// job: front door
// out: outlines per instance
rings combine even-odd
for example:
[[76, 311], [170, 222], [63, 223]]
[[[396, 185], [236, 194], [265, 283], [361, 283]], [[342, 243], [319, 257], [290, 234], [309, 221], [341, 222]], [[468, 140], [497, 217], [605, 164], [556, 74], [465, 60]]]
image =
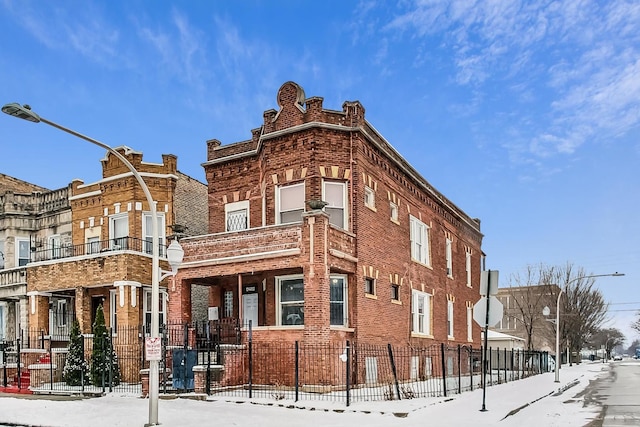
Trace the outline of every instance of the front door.
[[258, 326], [258, 293], [250, 293], [248, 294], [243, 294], [242, 298], [243, 310], [243, 325], [248, 326], [250, 320], [252, 327]]

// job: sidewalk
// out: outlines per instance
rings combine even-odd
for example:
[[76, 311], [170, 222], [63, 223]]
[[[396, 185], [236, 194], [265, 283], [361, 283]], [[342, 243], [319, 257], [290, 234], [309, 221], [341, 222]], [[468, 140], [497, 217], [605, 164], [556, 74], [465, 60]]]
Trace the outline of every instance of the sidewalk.
[[[482, 389], [442, 398], [426, 398], [380, 402], [357, 402], [347, 408], [341, 403], [314, 400], [301, 402], [265, 400], [222, 399], [211, 396], [205, 401], [183, 399], [163, 400], [159, 401], [159, 420], [163, 427], [177, 426], [224, 425], [273, 427], [330, 426], [345, 426], [364, 425], [368, 427], [433, 425], [438, 426], [497, 426], [538, 427], [542, 426], [583, 427], [599, 413], [599, 407], [584, 407], [581, 393], [591, 380], [610, 369], [608, 364], [588, 362], [572, 366], [563, 366], [560, 372], [560, 383], [555, 383], [553, 372], [487, 388], [485, 400], [486, 411], [482, 411]], [[51, 400], [45, 397], [27, 399], [7, 395], [0, 397], [0, 423], [19, 423], [38, 426], [97, 426], [143, 426], [148, 420], [148, 400], [134, 397], [111, 395], [105, 397], [80, 400]]]

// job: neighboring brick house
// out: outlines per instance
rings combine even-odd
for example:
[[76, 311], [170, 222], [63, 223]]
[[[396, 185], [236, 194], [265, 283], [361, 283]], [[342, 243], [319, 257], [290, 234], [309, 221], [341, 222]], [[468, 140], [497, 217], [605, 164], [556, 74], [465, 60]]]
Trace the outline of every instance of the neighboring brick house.
[[[102, 160], [102, 180], [84, 185], [82, 180], [74, 180], [65, 191], [65, 201], [69, 215], [67, 236], [52, 246], [50, 241], [32, 249], [26, 268], [28, 304], [28, 325], [32, 334], [50, 336], [53, 346], [58, 339], [65, 346], [72, 318], [78, 318], [82, 333], [90, 333], [98, 305], [103, 305], [107, 327], [137, 327], [150, 323], [152, 240], [151, 215], [147, 200], [141, 187], [131, 172], [119, 159], [108, 152]], [[143, 178], [148, 186], [159, 215], [160, 253], [160, 268], [168, 268], [165, 251], [169, 237], [205, 230], [207, 221], [206, 196], [206, 185], [178, 171], [175, 155], [162, 155], [162, 163], [143, 162], [143, 154], [123, 145], [115, 149], [126, 157]], [[160, 318], [166, 319], [166, 290], [168, 279], [161, 283]]]
[[0, 173], [0, 342], [7, 342], [11, 345], [15, 344], [15, 340], [28, 326], [27, 282], [28, 278], [27, 264], [32, 261], [35, 250], [50, 251], [52, 255], [64, 245], [71, 243], [71, 208], [68, 200], [69, 188], [65, 187], [57, 190], [50, 190]]
[[208, 185], [209, 234], [180, 240], [186, 255], [169, 293], [169, 319], [175, 321], [192, 321], [192, 286], [208, 287], [211, 317], [252, 321], [254, 342], [299, 341], [316, 344], [349, 340], [365, 343], [422, 346], [439, 343], [480, 345], [480, 329], [472, 320], [472, 306], [478, 299], [482, 255], [480, 221], [469, 216], [430, 185], [365, 119], [365, 110], [359, 102], [344, 102], [342, 111], [324, 110], [322, 97], [306, 98], [301, 87], [289, 81], [277, 91], [278, 110], [265, 110], [263, 125], [252, 131], [252, 139], [223, 146], [215, 139], [207, 141], [207, 161], [203, 164]]

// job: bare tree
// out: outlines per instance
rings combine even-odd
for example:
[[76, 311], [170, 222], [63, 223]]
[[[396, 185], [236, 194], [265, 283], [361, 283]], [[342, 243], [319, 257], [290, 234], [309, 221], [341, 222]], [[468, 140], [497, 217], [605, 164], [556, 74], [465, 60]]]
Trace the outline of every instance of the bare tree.
[[563, 267], [556, 267], [550, 279], [554, 281], [566, 294], [561, 302], [560, 323], [560, 335], [562, 343], [569, 348], [570, 353], [579, 352], [588, 340], [601, 326], [605, 322], [608, 306], [602, 294], [595, 286], [595, 278], [585, 277], [592, 275], [581, 268], [574, 268], [573, 264], [569, 263]]
[[543, 308], [550, 305], [554, 294], [558, 295], [552, 288], [550, 278], [553, 272], [553, 268], [549, 269], [543, 265], [535, 266], [528, 265], [524, 274], [516, 274], [510, 277], [509, 298], [505, 307], [505, 314], [513, 328], [520, 332], [524, 338], [528, 351], [540, 346], [540, 337], [549, 342], [553, 341], [549, 339], [555, 331], [551, 329], [551, 325], [543, 315]]
[[640, 332], [640, 311], [638, 311], [637, 315], [638, 317], [635, 322], [634, 321], [631, 325], [632, 328], [638, 332]]
[[604, 348], [606, 353], [606, 358], [611, 358], [611, 351], [615, 348], [623, 345], [625, 341], [625, 336], [621, 331], [615, 328], [598, 329], [592, 336], [588, 338], [588, 342], [594, 349]]

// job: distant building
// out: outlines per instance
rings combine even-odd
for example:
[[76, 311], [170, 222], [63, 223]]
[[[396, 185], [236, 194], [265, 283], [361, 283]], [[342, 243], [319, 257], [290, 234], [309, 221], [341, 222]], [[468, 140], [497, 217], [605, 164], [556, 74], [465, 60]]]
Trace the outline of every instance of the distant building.
[[[555, 316], [558, 287], [554, 285], [535, 285], [531, 286], [509, 287], [499, 288], [497, 297], [503, 305], [503, 319], [492, 329], [498, 332], [515, 336], [524, 340], [526, 348], [555, 353], [555, 329], [552, 321], [555, 321]], [[550, 308], [550, 314], [547, 318], [542, 314], [545, 306]]]
[[277, 93], [278, 110], [265, 110], [261, 127], [253, 130], [251, 139], [224, 146], [215, 138], [207, 142], [207, 161], [203, 164], [208, 185], [209, 234], [180, 240], [186, 255], [169, 293], [169, 317], [176, 321], [191, 321], [192, 286], [207, 287], [211, 319], [229, 320], [240, 319], [245, 328], [252, 323], [254, 341], [301, 341], [309, 343], [343, 342], [350, 339], [369, 343], [424, 346], [440, 342], [480, 346], [480, 329], [472, 320], [473, 304], [478, 301], [482, 254], [480, 220], [472, 218], [427, 182], [365, 118], [365, 108], [357, 101], [344, 103], [341, 111], [324, 109], [322, 97], [306, 98], [300, 85], [287, 81]]

